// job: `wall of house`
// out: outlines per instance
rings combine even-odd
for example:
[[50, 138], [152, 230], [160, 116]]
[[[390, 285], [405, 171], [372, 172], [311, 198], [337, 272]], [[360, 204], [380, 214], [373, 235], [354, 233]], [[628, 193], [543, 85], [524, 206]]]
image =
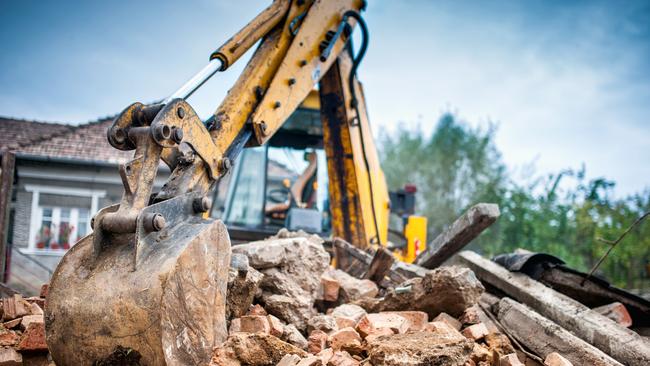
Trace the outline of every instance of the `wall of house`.
[[[34, 192], [40, 190], [38, 201], [41, 205], [87, 209], [92, 217], [98, 209], [119, 202], [122, 196], [123, 188], [116, 166], [101, 166], [32, 161], [18, 158], [16, 163], [17, 181], [14, 187], [12, 206], [12, 232], [9, 241], [12, 246], [7, 284], [27, 294], [38, 294], [41, 284], [49, 281], [49, 278], [66, 250], [43, 250], [36, 247], [34, 238], [30, 244], [30, 238], [42, 223], [32, 223], [32, 215]], [[159, 175], [155, 185], [161, 187], [169, 173], [165, 169]], [[79, 196], [91, 191], [97, 195], [96, 206], [91, 208], [91, 197]]]

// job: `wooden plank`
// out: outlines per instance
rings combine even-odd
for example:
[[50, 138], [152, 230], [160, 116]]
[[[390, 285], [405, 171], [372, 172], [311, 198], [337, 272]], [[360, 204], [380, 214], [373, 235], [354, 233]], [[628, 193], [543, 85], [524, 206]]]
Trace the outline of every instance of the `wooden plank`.
[[394, 256], [386, 249], [381, 247], [376, 250], [374, 255], [367, 271], [364, 277], [365, 278], [377, 283], [381, 283], [384, 278], [391, 269], [392, 266], [395, 261]]
[[621, 364], [600, 350], [584, 341], [533, 310], [509, 298], [504, 298], [499, 301], [497, 317], [500, 323], [521, 343], [531, 350], [544, 358], [550, 353], [557, 352], [569, 360], [576, 366], [582, 365], [597, 366], [620, 366]]
[[0, 172], [0, 282], [5, 282], [5, 275], [7, 252], [7, 246], [9, 227], [9, 220], [11, 205], [11, 199], [14, 179], [15, 159], [15, 154], [7, 150], [3, 150], [1, 159]]
[[593, 311], [582, 304], [536, 281], [524, 274], [509, 271], [503, 267], [470, 251], [463, 251], [456, 256], [456, 262], [472, 269], [479, 279], [505, 293], [509, 296], [529, 306], [543, 316], [551, 320], [588, 343], [593, 345], [623, 364], [635, 366], [650, 365], [650, 341], [631, 330], [622, 327], [606, 317]]
[[460, 217], [449, 227], [428, 244], [426, 250], [417, 256], [415, 263], [420, 266], [431, 269], [435, 268], [439, 266], [469, 243], [488, 227], [493, 224], [500, 215], [498, 204], [479, 203], [471, 208]]

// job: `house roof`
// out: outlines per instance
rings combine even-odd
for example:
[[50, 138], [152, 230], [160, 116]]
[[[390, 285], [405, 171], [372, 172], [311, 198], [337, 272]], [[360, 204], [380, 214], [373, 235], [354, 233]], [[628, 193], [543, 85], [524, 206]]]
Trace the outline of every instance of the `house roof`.
[[106, 131], [112, 122], [112, 118], [105, 119], [76, 126], [57, 123], [48, 123], [0, 117], [0, 148], [7, 148], [17, 153], [37, 157], [71, 159], [80, 161], [109, 163], [114, 164], [125, 162], [133, 157], [133, 152], [117, 150], [108, 143], [106, 136]]

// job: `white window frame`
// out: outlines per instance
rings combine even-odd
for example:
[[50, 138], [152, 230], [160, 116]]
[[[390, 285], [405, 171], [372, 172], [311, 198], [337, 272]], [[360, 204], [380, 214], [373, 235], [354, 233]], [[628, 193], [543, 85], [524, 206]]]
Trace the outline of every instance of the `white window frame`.
[[[32, 193], [31, 212], [28, 248], [20, 248], [22, 253], [29, 254], [55, 255], [59, 256], [63, 255], [66, 251], [65, 249], [40, 249], [36, 248], [36, 235], [42, 223], [42, 208], [39, 204], [40, 194], [50, 194], [66, 196], [86, 197], [91, 199], [91, 205], [89, 214], [90, 219], [95, 215], [98, 209], [98, 200], [106, 196], [106, 190], [97, 190], [77, 188], [61, 187], [26, 184], [25, 190]], [[71, 213], [70, 222], [74, 222], [78, 221], [76, 217], [73, 217], [73, 212], [78, 214], [78, 210], [71, 208]], [[91, 233], [90, 222], [89, 218], [86, 233]], [[76, 234], [77, 227], [75, 230], [74, 234]], [[55, 221], [53, 216], [53, 222]]]

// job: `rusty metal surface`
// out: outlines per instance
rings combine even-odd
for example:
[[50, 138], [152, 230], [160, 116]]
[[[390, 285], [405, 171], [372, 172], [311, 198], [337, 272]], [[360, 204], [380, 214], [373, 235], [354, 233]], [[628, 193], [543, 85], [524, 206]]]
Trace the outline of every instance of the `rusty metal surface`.
[[45, 314], [47, 341], [53, 358], [58, 365], [91, 365], [94, 361], [106, 358], [119, 346], [132, 349], [141, 354], [143, 365], [175, 365], [206, 364], [210, 358], [212, 347], [226, 338], [225, 305], [227, 271], [230, 261], [230, 244], [226, 228], [220, 221], [204, 220], [197, 216], [192, 207], [193, 197], [188, 195], [149, 206], [144, 212], [177, 213], [162, 231], [147, 233], [139, 230], [137, 234], [110, 234], [111, 245], [102, 247], [97, 256], [92, 249], [93, 235], [88, 236], [76, 245], [64, 256], [52, 278]]

